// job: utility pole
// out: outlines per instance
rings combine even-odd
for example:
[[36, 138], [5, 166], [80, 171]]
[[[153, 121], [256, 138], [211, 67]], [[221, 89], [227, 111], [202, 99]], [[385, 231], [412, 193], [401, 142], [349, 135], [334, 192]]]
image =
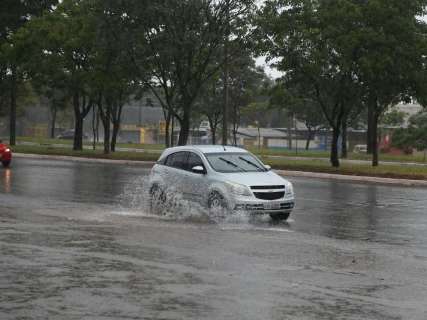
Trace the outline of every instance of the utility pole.
[[229, 63], [228, 50], [230, 30], [230, 0], [226, 0], [226, 22], [227, 24], [226, 28], [226, 32], [224, 44], [224, 80], [223, 78], [224, 84], [224, 100], [222, 116], [223, 116], [222, 120], [222, 144], [226, 146], [228, 139], [228, 116], [229, 94]]

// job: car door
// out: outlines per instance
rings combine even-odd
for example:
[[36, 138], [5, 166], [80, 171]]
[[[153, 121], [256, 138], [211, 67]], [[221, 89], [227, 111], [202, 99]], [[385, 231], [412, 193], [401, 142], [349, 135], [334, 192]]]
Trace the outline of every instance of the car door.
[[179, 193], [183, 193], [183, 186], [184, 188], [187, 166], [187, 162], [188, 152], [184, 151], [179, 151], [168, 156], [164, 164], [168, 167], [166, 176], [165, 177], [165, 182], [167, 187], [170, 191]]
[[185, 174], [186, 176], [185, 181], [185, 185], [183, 186], [183, 190], [187, 198], [195, 201], [202, 202], [205, 197], [207, 190], [208, 190], [206, 174], [196, 173], [192, 171], [192, 167], [201, 166], [206, 170], [205, 166], [200, 156], [193, 152], [188, 152], [187, 165], [187, 170]]

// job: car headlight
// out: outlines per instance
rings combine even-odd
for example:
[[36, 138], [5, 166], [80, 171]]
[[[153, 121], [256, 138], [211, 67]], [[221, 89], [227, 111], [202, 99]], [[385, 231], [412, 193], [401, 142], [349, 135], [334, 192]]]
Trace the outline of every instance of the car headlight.
[[290, 182], [286, 187], [286, 194], [289, 195], [293, 195], [294, 193], [293, 186]]
[[7, 148], [6, 147], [5, 152], [10, 152], [10, 150], [11, 149]]
[[251, 192], [247, 186], [231, 182], [227, 182], [227, 185], [231, 192], [232, 193], [236, 195], [249, 196], [253, 195], [251, 193]]

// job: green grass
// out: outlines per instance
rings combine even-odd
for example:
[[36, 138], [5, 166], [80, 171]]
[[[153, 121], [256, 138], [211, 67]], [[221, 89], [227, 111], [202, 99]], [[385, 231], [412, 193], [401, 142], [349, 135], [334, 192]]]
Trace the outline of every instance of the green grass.
[[[281, 149], [263, 148], [259, 149], [255, 147], [256, 148], [248, 148], [253, 153], [262, 156], [275, 156], [294, 157], [319, 158], [330, 158], [330, 151], [314, 151], [298, 150], [297, 153], [294, 149], [293, 151]], [[404, 162], [427, 163], [424, 158], [423, 153], [417, 153], [412, 155], [401, 155], [381, 154], [379, 155], [380, 161]], [[371, 161], [373, 156], [367, 154], [359, 153], [349, 153], [348, 158], [350, 160], [364, 160]]]
[[[262, 148], [252, 147], [248, 149], [255, 154], [261, 156], [272, 156], [295, 157], [295, 156], [309, 158], [329, 158], [330, 154], [328, 151], [297, 150], [299, 151], [270, 148]], [[408, 162], [425, 163], [424, 156], [422, 153], [411, 155], [400, 155], [380, 154], [380, 161], [403, 162]], [[29, 137], [18, 137], [18, 142], [29, 142], [39, 144], [43, 146], [48, 146], [54, 144], [72, 145], [72, 140], [53, 139]], [[159, 152], [165, 148], [164, 144], [146, 144], [124, 143], [118, 143], [117, 148], [130, 148], [137, 149], [158, 150]], [[371, 161], [371, 155], [356, 153], [349, 153], [348, 160], [364, 160]], [[84, 146], [92, 146], [91, 142], [85, 141]], [[102, 143], [97, 143], [97, 147], [102, 148]]]
[[18, 145], [13, 147], [13, 152], [29, 154], [49, 155], [66, 156], [80, 157], [87, 158], [104, 159], [121, 160], [144, 161], [156, 161], [161, 153], [129, 152], [116, 152], [106, 155], [100, 150], [90, 150], [74, 151], [68, 148], [54, 148], [47, 146], [34, 146]]
[[[60, 144], [65, 145], [72, 145], [74, 140], [66, 139], [52, 139], [48, 138], [30, 137], [18, 137], [17, 140], [18, 144], [27, 142], [32, 143], [38, 144], [43, 146], [46, 145]], [[166, 146], [163, 144], [147, 144], [125, 143], [117, 143], [115, 146], [125, 148], [142, 149], [159, 150], [163, 150]], [[84, 146], [91, 146], [94, 144], [89, 141], [84, 141]], [[96, 143], [96, 147], [102, 147], [104, 143]]]
[[271, 148], [261, 148], [261, 149], [254, 147], [248, 148], [248, 150], [253, 153], [261, 156], [265, 155], [278, 156], [285, 156], [292, 157], [299, 156], [297, 157], [318, 158], [329, 157], [329, 152], [325, 151], [314, 151], [298, 150], [297, 152], [294, 150], [277, 149]]
[[369, 164], [341, 164], [340, 168], [332, 168], [329, 163], [325, 161], [321, 161], [313, 159], [302, 160], [274, 159], [266, 157], [261, 157], [264, 163], [271, 165], [275, 169], [279, 169], [295, 171], [317, 172], [348, 175], [365, 176], [382, 177], [404, 179], [427, 180], [427, 166], [404, 166], [396, 164], [384, 165], [376, 167], [373, 167]]
[[[367, 164], [344, 164], [339, 168], [332, 168], [328, 162], [309, 158], [302, 160], [291, 160], [284, 158], [273, 158], [266, 156], [261, 156], [263, 162], [270, 165], [275, 169], [298, 171], [331, 173], [349, 175], [383, 177], [422, 180], [427, 180], [427, 166], [405, 166], [392, 164], [380, 166], [375, 168]], [[12, 148], [14, 152], [32, 154], [67, 156], [102, 159], [145, 161], [156, 161], [160, 155], [160, 151], [155, 153], [151, 152], [115, 152], [105, 156], [101, 150], [92, 150], [74, 151], [69, 148], [54, 148], [46, 145], [34, 146], [19, 145]]]

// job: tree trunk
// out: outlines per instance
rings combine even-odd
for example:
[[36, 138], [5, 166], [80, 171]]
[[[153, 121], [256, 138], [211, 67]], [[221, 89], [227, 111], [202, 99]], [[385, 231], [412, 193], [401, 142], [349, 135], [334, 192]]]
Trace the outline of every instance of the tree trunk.
[[210, 117], [208, 115], [208, 120], [211, 132], [211, 134], [212, 144], [215, 145], [216, 143], [216, 139], [217, 121], [214, 125], [214, 120]]
[[236, 146], [237, 146], [237, 136], [239, 125], [237, 117], [237, 113], [236, 115], [235, 118], [233, 125], [233, 145]]
[[103, 120], [104, 134], [104, 144], [103, 142], [104, 148], [104, 154], [109, 154], [110, 152], [110, 131], [111, 109], [111, 103], [109, 102], [107, 102], [107, 107], [105, 111], [105, 113], [102, 120]]
[[184, 110], [184, 114], [182, 120], [180, 120], [180, 130], [178, 144], [180, 146], [186, 145], [188, 140], [190, 129], [190, 119], [189, 114], [187, 110]]
[[308, 136], [306, 142], [305, 150], [308, 151], [310, 146], [310, 143], [313, 137], [313, 131], [311, 127], [307, 127], [308, 131]]
[[368, 124], [367, 131], [366, 141], [367, 149], [367, 154], [372, 154], [373, 152], [373, 123], [375, 108], [376, 101], [374, 101], [374, 102], [370, 100], [368, 104], [368, 113], [367, 126]]
[[165, 118], [165, 140], [164, 140], [166, 148], [168, 148], [171, 146], [170, 135], [170, 128], [171, 118], [171, 114], [168, 110], [166, 117]]
[[96, 128], [97, 114], [95, 106], [93, 109], [92, 116], [92, 127], [93, 141], [92, 146], [93, 150], [96, 150], [97, 134], [97, 126]]
[[120, 130], [121, 119], [122, 111], [123, 106], [121, 105], [116, 104], [114, 107], [113, 118], [112, 116], [113, 130], [111, 142], [111, 151], [114, 152], [115, 152], [115, 147], [117, 142], [117, 138]]
[[16, 102], [17, 98], [17, 82], [16, 67], [12, 67], [11, 81], [10, 102], [10, 133], [9, 144], [13, 146], [16, 145], [16, 112], [17, 106]]
[[340, 130], [339, 127], [334, 127], [333, 129], [331, 150], [330, 161], [332, 166], [337, 168], [340, 166], [338, 154], [338, 142], [340, 134]]
[[120, 128], [120, 124], [115, 122], [113, 125], [113, 131], [111, 141], [111, 151], [114, 152], [115, 152], [116, 142], [117, 142], [117, 138]]
[[287, 136], [288, 142], [288, 149], [291, 150], [292, 150], [292, 127], [293, 123], [292, 118], [294, 117], [292, 117], [290, 112], [288, 112], [287, 115], [288, 119], [287, 124], [287, 132], [288, 138]]
[[216, 132], [217, 128], [215, 127], [216, 128], [211, 128], [212, 142], [213, 145], [216, 145]]
[[342, 139], [341, 144], [341, 156], [344, 160], [345, 159], [348, 157], [347, 139], [348, 141], [347, 128], [347, 122], [345, 119], [342, 124], [342, 133], [341, 135]]
[[379, 115], [377, 111], [374, 115], [373, 119], [372, 136], [372, 162], [372, 166], [376, 167], [379, 163], [379, 156], [378, 151], [379, 153], [378, 138], [378, 125]]
[[51, 123], [50, 138], [54, 139], [55, 137], [56, 118], [57, 116], [57, 108], [55, 104], [52, 104], [51, 109]]
[[74, 119], [75, 117], [74, 133], [73, 150], [77, 151], [81, 151], [83, 148], [83, 117], [80, 111], [80, 105], [78, 93], [73, 95]]
[[228, 139], [228, 115], [229, 93], [229, 61], [228, 52], [230, 29], [230, 0], [226, 0], [226, 15], [227, 19], [226, 24], [227, 22], [226, 30], [224, 46], [224, 80], [223, 78], [224, 84], [224, 100], [222, 116], [223, 116], [222, 121], [222, 145], [227, 145]]
[[175, 117], [176, 116], [172, 115], [171, 120], [171, 126], [170, 141], [170, 145], [172, 148], [175, 144], [174, 138], [175, 122]]

